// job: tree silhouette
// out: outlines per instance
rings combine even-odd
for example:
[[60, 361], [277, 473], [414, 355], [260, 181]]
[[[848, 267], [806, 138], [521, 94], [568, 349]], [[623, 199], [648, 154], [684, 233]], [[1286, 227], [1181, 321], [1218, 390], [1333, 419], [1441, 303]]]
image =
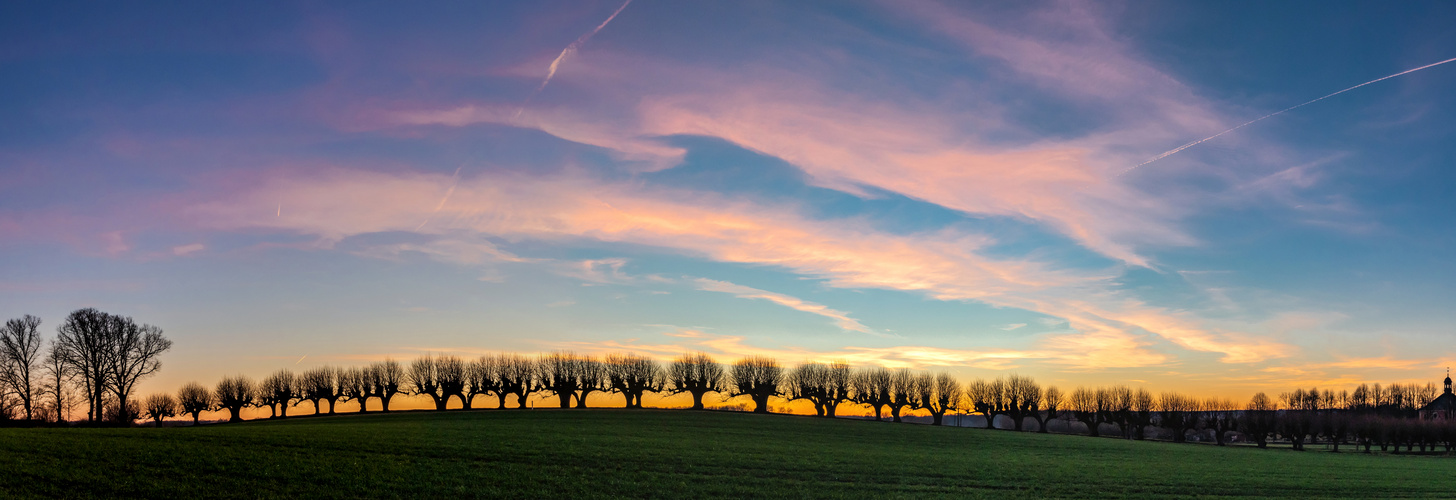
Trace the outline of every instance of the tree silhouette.
[[608, 382], [611, 390], [624, 396], [626, 408], [642, 408], [642, 398], [645, 392], [659, 392], [663, 390], [664, 382], [663, 371], [656, 361], [646, 357], [633, 354], [609, 354], [605, 359], [605, 364]]
[[1097, 397], [1096, 391], [1078, 387], [1070, 395], [1068, 408], [1072, 413], [1073, 418], [1083, 423], [1087, 427], [1089, 435], [1095, 437], [1100, 435], [1099, 428], [1105, 409], [1105, 400]]
[[1104, 417], [1104, 422], [1116, 424], [1124, 438], [1133, 439], [1133, 405], [1134, 393], [1130, 388], [1124, 385], [1118, 385], [1105, 389], [1106, 397], [1108, 401], [1107, 413]]
[[367, 413], [367, 400], [376, 396], [375, 387], [365, 369], [356, 367], [339, 371], [340, 388], [343, 400], [351, 400], [359, 403], [359, 413]]
[[112, 392], [116, 398], [120, 408], [132, 408], [129, 398], [137, 382], [159, 370], [161, 366], [158, 356], [171, 348], [172, 342], [164, 337], [162, 329], [151, 325], [137, 325], [130, 317], [112, 316], [113, 320], [118, 326], [111, 346], [108, 365]]
[[828, 382], [826, 392], [823, 398], [823, 404], [827, 417], [835, 417], [837, 413], [837, 407], [846, 401], [850, 401], [853, 394], [853, 373], [848, 363], [841, 361], [833, 361], [828, 366]]
[[1006, 390], [1004, 381], [999, 379], [989, 382], [978, 379], [967, 386], [966, 395], [972, 411], [980, 413], [985, 417], [985, 429], [995, 429], [994, 423], [996, 415], [1005, 413], [1008, 399], [1005, 395]]
[[238, 422], [242, 420], [240, 414], [242, 409], [253, 404], [254, 400], [254, 387], [252, 381], [244, 376], [240, 375], [235, 377], [224, 378], [217, 386], [215, 393], [218, 406], [229, 411], [229, 422]]
[[416, 359], [410, 363], [406, 378], [410, 387], [410, 393], [414, 395], [425, 395], [431, 398], [437, 410], [444, 410], [448, 400], [441, 383], [439, 360], [432, 355], [427, 355]]
[[1277, 407], [1273, 400], [1262, 392], [1254, 394], [1243, 415], [1241, 424], [1242, 432], [1256, 443], [1259, 448], [1267, 447], [1268, 437], [1278, 429]]
[[814, 406], [817, 416], [826, 417], [826, 403], [830, 393], [829, 368], [826, 364], [810, 362], [801, 364], [790, 371], [785, 381], [785, 397], [791, 401], [801, 399], [810, 401]]
[[42, 386], [42, 392], [51, 400], [51, 408], [58, 423], [67, 420], [68, 412], [72, 405], [69, 389], [77, 375], [73, 367], [66, 362], [65, 354], [57, 342], [52, 341], [43, 365], [44, 377], [45, 381]]
[[339, 380], [339, 369], [327, 366], [307, 370], [301, 374], [298, 381], [300, 394], [299, 404], [306, 400], [312, 402], [315, 408], [315, 414], [322, 414], [322, 401], [328, 401], [328, 414], [335, 415], [335, 404], [342, 396]]
[[858, 404], [866, 405], [871, 407], [877, 420], [882, 419], [882, 408], [891, 402], [890, 392], [893, 375], [888, 369], [881, 367], [876, 367], [859, 372], [851, 377], [852, 389], [852, 401]]
[[[468, 380], [467, 365], [461, 358], [454, 356], [441, 356], [437, 362], [439, 381], [446, 406], [452, 396], [460, 400], [463, 408], [469, 409], [469, 403], [466, 399], [466, 391], [468, 387]], [[446, 408], [442, 406], [437, 409], [442, 410]]]
[[681, 355], [668, 365], [667, 380], [672, 394], [687, 393], [691, 394], [693, 399], [692, 409], [699, 410], [704, 409], [703, 396], [709, 392], [723, 392], [726, 387], [726, 376], [723, 366], [706, 353], [699, 352]]
[[1214, 431], [1215, 442], [1219, 446], [1226, 446], [1225, 437], [1226, 433], [1236, 430], [1238, 421], [1238, 412], [1232, 401], [1218, 398], [1208, 398], [1203, 404], [1203, 409], [1205, 413], [1204, 421], [1209, 429]]
[[1039, 385], [1032, 378], [1011, 374], [1003, 384], [1006, 415], [1012, 419], [1014, 430], [1021, 431], [1026, 418], [1040, 413], [1042, 393]]
[[372, 386], [373, 393], [381, 400], [383, 412], [389, 412], [392, 398], [402, 392], [405, 376], [404, 371], [400, 364], [392, 359], [388, 359], [372, 364], [366, 371], [366, 378]]
[[1133, 438], [1139, 440], [1145, 439], [1146, 433], [1146, 428], [1151, 425], [1154, 413], [1156, 409], [1156, 401], [1149, 391], [1143, 388], [1139, 388], [1133, 395], [1131, 411], [1130, 424], [1133, 429]]
[[474, 398], [478, 395], [484, 396], [499, 395], [499, 408], [505, 408], [506, 393], [502, 389], [499, 378], [499, 367], [496, 356], [482, 356], [468, 364], [466, 372], [467, 378], [467, 389], [463, 406], [466, 409], [471, 409]]
[[589, 356], [585, 356], [579, 359], [580, 369], [576, 408], [586, 408], [587, 396], [592, 392], [606, 392], [611, 390], [607, 370], [602, 362]]
[[112, 350], [114, 325], [111, 316], [91, 307], [71, 312], [59, 327], [56, 341], [58, 348], [56, 352], [81, 380], [87, 404], [87, 419], [94, 422], [103, 417], [103, 401], [110, 375], [109, 366]]
[[890, 380], [887, 406], [889, 407], [893, 422], [902, 422], [901, 413], [903, 408], [910, 405], [914, 402], [915, 382], [914, 375], [907, 369], [903, 368], [892, 372]]
[[1174, 443], [1186, 442], [1186, 432], [1197, 426], [1200, 407], [1200, 402], [1196, 399], [1184, 396], [1175, 392], [1166, 392], [1159, 395], [1157, 405], [1157, 409], [1161, 426], [1172, 431]]
[[287, 416], [287, 409], [294, 399], [300, 398], [295, 376], [290, 370], [282, 369], [263, 379], [257, 386], [257, 400], [255, 404], [261, 407], [267, 406], [270, 410], [270, 418], [282, 418]]
[[498, 358], [499, 374], [502, 393], [501, 397], [503, 403], [505, 394], [516, 394], [518, 408], [526, 408], [526, 403], [529, 395], [542, 389], [540, 369], [535, 361], [517, 354], [506, 354]]
[[8, 320], [4, 326], [0, 328], [0, 369], [0, 382], [19, 398], [26, 420], [32, 420], [37, 393], [36, 381], [41, 360], [42, 339], [38, 329], [41, 322], [40, 318], [30, 315], [26, 315], [21, 318]]
[[1040, 412], [1033, 414], [1033, 418], [1037, 419], [1039, 433], [1048, 433], [1048, 423], [1058, 417], [1060, 407], [1063, 403], [1062, 391], [1054, 386], [1048, 386], [1043, 393], [1042, 400], [1045, 413]]
[[914, 407], [921, 409], [925, 409], [932, 415], [932, 425], [943, 425], [943, 415], [949, 411], [955, 411], [959, 406], [961, 399], [961, 388], [959, 383], [947, 373], [939, 373], [932, 379], [930, 375], [920, 375], [920, 380], [916, 385], [917, 389], [920, 394], [919, 401]]
[[204, 411], [211, 411], [215, 406], [217, 401], [214, 394], [196, 382], [191, 382], [180, 388], [177, 400], [178, 406], [182, 414], [191, 416], [193, 425], [198, 425], [200, 413]]
[[170, 394], [162, 393], [157, 393], [149, 396], [145, 401], [144, 409], [146, 417], [153, 420], [155, 427], [161, 428], [162, 419], [176, 416], [178, 403]]
[[754, 402], [754, 413], [769, 413], [768, 402], [771, 397], [783, 395], [780, 388], [784, 378], [783, 370], [776, 360], [761, 356], [749, 356], [734, 363], [730, 372], [730, 397], [748, 396]]
[[567, 352], [557, 352], [549, 354], [542, 355], [538, 361], [542, 390], [553, 393], [558, 397], [560, 408], [570, 408], [572, 401], [580, 387], [582, 373], [585, 368], [581, 358], [573, 353]]

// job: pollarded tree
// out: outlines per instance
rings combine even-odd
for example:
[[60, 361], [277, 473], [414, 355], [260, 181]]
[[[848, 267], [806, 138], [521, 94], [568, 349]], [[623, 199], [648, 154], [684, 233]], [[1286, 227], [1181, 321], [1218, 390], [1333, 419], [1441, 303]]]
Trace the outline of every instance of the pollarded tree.
[[1158, 397], [1157, 408], [1161, 426], [1170, 430], [1173, 435], [1173, 441], [1179, 443], [1186, 441], [1186, 431], [1190, 430], [1197, 426], [1199, 420], [1200, 402], [1196, 399], [1184, 396], [1175, 392], [1165, 392]]
[[[462, 403], [462, 408], [469, 410], [470, 406], [465, 394], [468, 388], [468, 375], [467, 364], [457, 356], [444, 356], [438, 359], [438, 371], [439, 381], [446, 405], [452, 396], [460, 399]], [[442, 407], [438, 409], [446, 409]]]
[[827, 417], [836, 417], [838, 405], [850, 400], [853, 394], [853, 377], [852, 370], [846, 361], [833, 361], [828, 366], [828, 389], [824, 399], [824, 404]]
[[570, 408], [580, 384], [583, 367], [582, 359], [574, 353], [566, 352], [556, 352], [543, 355], [539, 358], [540, 376], [543, 390], [553, 393], [558, 397], [560, 408]]
[[1006, 389], [1004, 381], [999, 379], [989, 382], [978, 379], [967, 386], [966, 392], [967, 400], [971, 406], [972, 411], [982, 414], [986, 421], [986, 429], [995, 429], [994, 423], [996, 415], [1005, 414], [1007, 407]]
[[516, 354], [505, 354], [498, 358], [500, 380], [502, 393], [501, 397], [504, 402], [504, 394], [516, 394], [518, 408], [526, 408], [527, 400], [530, 394], [542, 389], [540, 368], [535, 360]]
[[257, 386], [257, 400], [255, 404], [261, 407], [265, 406], [270, 408], [270, 418], [279, 418], [286, 417], [287, 408], [293, 401], [299, 397], [295, 375], [287, 369], [283, 369], [263, 379]]
[[893, 371], [890, 379], [889, 390], [889, 400], [887, 404], [890, 410], [893, 422], [902, 422], [901, 413], [904, 408], [912, 404], [916, 381], [914, 376], [907, 367]]
[[1042, 395], [1041, 388], [1032, 378], [1011, 374], [1004, 383], [1005, 414], [1013, 420], [1014, 431], [1022, 431], [1025, 418], [1040, 414], [1041, 399]]
[[315, 408], [315, 414], [322, 414], [322, 402], [327, 401], [329, 405], [329, 409], [327, 413], [331, 415], [335, 413], [335, 404], [342, 396], [339, 381], [339, 370], [330, 366], [325, 366], [306, 371], [301, 374], [298, 381], [300, 393], [299, 403], [306, 401], [311, 401]]
[[668, 365], [667, 374], [668, 389], [671, 394], [690, 393], [693, 399], [692, 409], [700, 410], [704, 408], [703, 397], [707, 392], [723, 392], [726, 388], [726, 377], [724, 368], [705, 352], [683, 354]]
[[401, 365], [393, 359], [386, 359], [383, 361], [372, 364], [366, 372], [367, 378], [373, 388], [374, 394], [381, 399], [383, 412], [389, 412], [392, 398], [403, 391], [405, 382], [405, 373]]
[[606, 368], [602, 361], [590, 356], [584, 356], [579, 359], [580, 370], [576, 408], [587, 408], [586, 402], [591, 392], [609, 392], [611, 388]]
[[235, 377], [224, 378], [218, 385], [215, 392], [218, 406], [229, 411], [229, 422], [237, 422], [242, 420], [240, 414], [242, 409], [252, 405], [254, 401], [254, 389], [252, 381], [244, 376], [240, 375]]
[[443, 393], [440, 377], [439, 361], [434, 355], [427, 355], [416, 359], [410, 364], [406, 376], [410, 394], [430, 396], [437, 410], [445, 410], [448, 396]]
[[485, 355], [468, 364], [467, 369], [468, 384], [464, 407], [468, 409], [472, 407], [472, 402], [477, 395], [488, 397], [492, 395], [499, 395], [499, 408], [504, 408], [506, 392], [502, 391], [499, 375], [498, 357]]
[[920, 382], [916, 384], [921, 393], [920, 401], [915, 407], [925, 409], [931, 413], [933, 425], [942, 425], [944, 413], [957, 410], [961, 397], [961, 388], [958, 382], [947, 373], [939, 373], [933, 379], [928, 375], [922, 375]]
[[191, 415], [193, 425], [198, 425], [201, 412], [213, 410], [216, 404], [216, 399], [212, 393], [196, 382], [191, 382], [180, 388], [177, 400], [179, 408], [183, 415]]
[[1133, 429], [1133, 438], [1137, 440], [1143, 440], [1146, 436], [1146, 428], [1152, 424], [1154, 413], [1156, 410], [1156, 401], [1149, 391], [1143, 388], [1139, 388], [1133, 395], [1131, 412], [1130, 413], [1130, 424]]
[[1032, 415], [1038, 424], [1038, 433], [1048, 433], [1048, 423], [1057, 418], [1062, 402], [1063, 395], [1058, 387], [1050, 386], [1044, 390], [1042, 398], [1042, 404], [1044, 408], [1044, 412], [1037, 412]]
[[1259, 448], [1266, 448], [1269, 436], [1279, 428], [1279, 419], [1275, 402], [1261, 391], [1254, 395], [1244, 411], [1241, 424], [1242, 432], [1257, 444]]
[[659, 392], [663, 390], [664, 379], [662, 370], [656, 361], [643, 356], [632, 354], [608, 354], [605, 363], [608, 381], [612, 391], [624, 395], [626, 408], [642, 408], [642, 398], [645, 392]]
[[1231, 400], [1217, 398], [1208, 398], [1203, 404], [1204, 419], [1208, 429], [1214, 431], [1216, 445], [1225, 446], [1225, 434], [1237, 429], [1238, 411]]
[[1096, 390], [1090, 390], [1079, 386], [1070, 394], [1068, 409], [1072, 412], [1073, 418], [1083, 423], [1088, 429], [1088, 435], [1095, 437], [1100, 436], [1099, 427], [1104, 409], [1096, 394]]
[[367, 413], [367, 400], [377, 396], [374, 385], [371, 381], [366, 369], [354, 367], [341, 370], [339, 374], [340, 391], [342, 400], [358, 402], [359, 406], [359, 413]]
[[890, 370], [882, 367], [877, 367], [858, 372], [852, 376], [852, 401], [858, 404], [870, 406], [874, 413], [876, 420], [881, 420], [882, 408], [891, 402], [890, 392], [891, 382], [893, 375]]
[[730, 397], [748, 396], [754, 402], [754, 413], [769, 413], [768, 403], [770, 398], [782, 395], [781, 388], [784, 378], [783, 368], [773, 358], [758, 356], [749, 356], [734, 363], [730, 373]]
[[155, 427], [161, 428], [162, 419], [177, 416], [177, 402], [170, 394], [162, 393], [157, 393], [149, 396], [145, 401], [144, 408], [146, 417], [153, 420]]
[[786, 380], [786, 389], [788, 400], [803, 399], [810, 401], [814, 405], [817, 416], [834, 418], [838, 406], [850, 397], [850, 369], [846, 362], [837, 362], [827, 364], [810, 362], [799, 365], [790, 372]]
[[1124, 438], [1133, 439], [1133, 406], [1134, 392], [1128, 387], [1124, 385], [1112, 386], [1106, 390], [1106, 396], [1108, 400], [1108, 411], [1105, 421], [1116, 424]]
[[40, 318], [30, 315], [26, 315], [21, 318], [8, 320], [0, 330], [0, 380], [19, 400], [24, 411], [26, 420], [33, 419], [36, 400], [41, 357], [42, 339], [37, 327], [41, 324]]

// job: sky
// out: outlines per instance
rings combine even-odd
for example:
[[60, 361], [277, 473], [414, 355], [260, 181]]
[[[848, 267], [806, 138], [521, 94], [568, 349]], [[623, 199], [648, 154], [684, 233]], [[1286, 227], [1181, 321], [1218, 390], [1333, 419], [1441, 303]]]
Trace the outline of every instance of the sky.
[[1453, 362], [1456, 232], [1456, 63], [1433, 66], [1297, 108], [1139, 166], [1164, 152], [1342, 89], [1456, 56], [1456, 3], [1435, 1], [1386, 4], [1347, 2], [683, 2], [639, 1], [374, 3], [159, 2], [148, 5], [14, 2], [0, 6], [0, 229], [0, 316], [40, 315], [48, 337], [69, 311], [90, 306], [162, 327], [175, 345], [139, 392], [170, 391], [188, 381], [441, 354], [634, 352], [664, 359], [700, 349], [725, 362], [760, 353], [790, 364], [831, 360], [988, 378], [1017, 373], [1063, 387], [1121, 384], [1246, 400], [1253, 392], [1438, 380]]

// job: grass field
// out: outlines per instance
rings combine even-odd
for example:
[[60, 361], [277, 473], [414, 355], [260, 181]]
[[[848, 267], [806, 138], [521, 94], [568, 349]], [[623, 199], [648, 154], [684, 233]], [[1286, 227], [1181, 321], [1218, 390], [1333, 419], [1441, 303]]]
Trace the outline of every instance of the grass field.
[[776, 415], [652, 410], [536, 410], [526, 411], [421, 412], [310, 418], [195, 427], [112, 429], [0, 429], [0, 497], [361, 497], [491, 496], [520, 497], [637, 497], [766, 496], [813, 497], [924, 496], [1004, 498], [1222, 496], [1281, 497], [1452, 497], [1456, 489], [1456, 459], [1269, 450], [926, 426]]

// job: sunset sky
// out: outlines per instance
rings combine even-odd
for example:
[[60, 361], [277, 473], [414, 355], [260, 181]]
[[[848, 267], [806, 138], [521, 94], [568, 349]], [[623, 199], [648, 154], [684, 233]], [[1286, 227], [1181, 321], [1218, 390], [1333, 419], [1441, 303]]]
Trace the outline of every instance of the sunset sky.
[[611, 1], [408, 4], [179, 2], [173, 5], [6, 3], [0, 14], [0, 316], [40, 315], [47, 337], [71, 309], [94, 307], [162, 327], [176, 344], [141, 393], [229, 376], [443, 354], [631, 351], [663, 358], [702, 349], [727, 362], [747, 354], [950, 372], [964, 379], [1018, 373], [1064, 387], [1119, 383], [1244, 399], [1256, 391], [1439, 380], [1456, 352], [1456, 62], [1375, 83], [1272, 117], [1131, 170], [1152, 157], [1265, 115], [1371, 80], [1456, 57], [1456, 2], [1241, 2], [1003, 3], [933, 2], [630, 2]]

